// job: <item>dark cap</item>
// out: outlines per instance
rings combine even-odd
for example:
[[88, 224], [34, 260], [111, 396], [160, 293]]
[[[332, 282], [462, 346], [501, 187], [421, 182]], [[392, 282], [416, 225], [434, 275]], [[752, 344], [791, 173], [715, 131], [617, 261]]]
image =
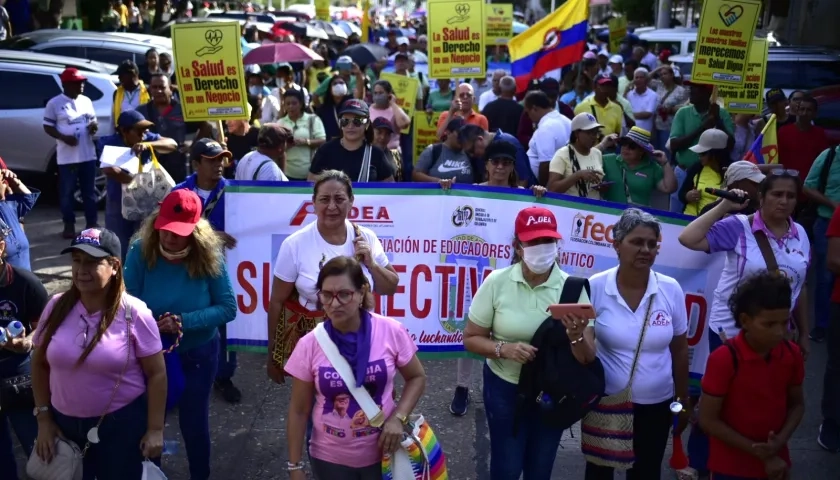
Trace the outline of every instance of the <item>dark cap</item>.
[[344, 101], [340, 108], [339, 112], [339, 116], [346, 114], [350, 114], [357, 115], [363, 117], [369, 117], [369, 109], [368, 105], [364, 102], [357, 99], [349, 99]]
[[396, 130], [392, 122], [383, 117], [379, 117], [374, 119], [371, 126], [375, 129], [380, 129], [380, 128], [389, 130], [392, 133], [396, 133]]
[[117, 127], [124, 129], [143, 128], [148, 128], [154, 125], [153, 123], [149, 121], [139, 112], [135, 110], [128, 110], [121, 113], [118, 118]]
[[139, 70], [137, 64], [132, 60], [125, 60], [120, 63], [117, 69], [116, 74], [118, 76], [129, 73], [139, 74]]
[[455, 118], [449, 119], [446, 125], [445, 131], [450, 132], [456, 132], [460, 130], [460, 128], [466, 125], [466, 121], [460, 116], [456, 116]]
[[496, 158], [503, 158], [515, 161], [517, 153], [517, 147], [512, 142], [501, 140], [497, 140], [492, 142], [486, 147], [485, 152], [486, 159], [489, 160]]
[[595, 79], [595, 83], [598, 85], [605, 85], [607, 84], [618, 85], [618, 81], [617, 77], [611, 74], [605, 73], [603, 74], [599, 74]]
[[199, 160], [202, 158], [216, 158], [222, 156], [226, 156], [228, 159], [232, 157], [232, 153], [224, 149], [216, 140], [209, 138], [202, 138], [202, 139], [195, 141], [190, 148], [190, 156], [192, 160]]
[[776, 102], [788, 100], [786, 96], [782, 90], [777, 88], [774, 88], [767, 91], [765, 95], [765, 99], [767, 104], [775, 103]]
[[394, 60], [409, 60], [409, 57], [407, 53], [398, 52], [394, 57]]
[[559, 92], [560, 84], [556, 79], [550, 77], [542, 80], [539, 85], [539, 90], [540, 90], [547, 94], [556, 94]]
[[119, 239], [116, 234], [109, 230], [96, 228], [84, 229], [71, 243], [70, 246], [62, 250], [61, 254], [71, 253], [73, 251], [80, 251], [96, 258], [116, 257], [121, 258], [121, 244]]
[[293, 138], [292, 132], [287, 128], [275, 123], [269, 123], [262, 125], [258, 133], [257, 143], [260, 147], [271, 148], [279, 148], [288, 145]]

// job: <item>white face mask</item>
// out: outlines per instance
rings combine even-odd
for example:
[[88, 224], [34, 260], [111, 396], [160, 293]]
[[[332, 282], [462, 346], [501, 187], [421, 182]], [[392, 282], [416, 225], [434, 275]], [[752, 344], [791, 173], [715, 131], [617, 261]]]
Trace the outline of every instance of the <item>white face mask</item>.
[[551, 243], [540, 244], [531, 246], [523, 247], [523, 261], [530, 271], [536, 274], [542, 274], [550, 270], [556, 262], [557, 254], [557, 244], [553, 242]]
[[339, 96], [343, 96], [347, 94], [347, 85], [345, 84], [337, 84], [333, 85], [331, 90], [333, 94], [334, 95]]

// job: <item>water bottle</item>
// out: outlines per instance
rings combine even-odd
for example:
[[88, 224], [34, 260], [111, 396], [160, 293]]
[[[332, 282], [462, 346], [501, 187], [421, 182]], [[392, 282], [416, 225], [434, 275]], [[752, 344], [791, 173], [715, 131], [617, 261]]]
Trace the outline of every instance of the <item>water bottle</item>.
[[23, 335], [25, 333], [25, 329], [23, 325], [20, 321], [12, 321], [7, 328], [9, 334], [9, 338], [16, 338]]
[[5, 346], [8, 340], [8, 337], [4, 328], [0, 328], [0, 347]]
[[173, 440], [165, 440], [164, 443], [162, 453], [163, 456], [168, 456], [175, 455], [178, 453], [180, 442]]

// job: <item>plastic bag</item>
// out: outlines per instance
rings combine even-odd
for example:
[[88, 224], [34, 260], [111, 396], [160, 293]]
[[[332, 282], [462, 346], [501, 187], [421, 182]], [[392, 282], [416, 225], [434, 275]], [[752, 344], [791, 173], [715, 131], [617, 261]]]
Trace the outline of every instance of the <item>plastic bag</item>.
[[121, 212], [124, 219], [131, 221], [139, 221], [144, 219], [155, 210], [163, 199], [175, 185], [173, 179], [159, 163], [153, 149], [150, 149], [151, 155], [151, 162], [146, 165], [141, 165], [141, 171], [135, 175], [130, 183], [122, 185]]
[[145, 460], [142, 464], [143, 468], [142, 473], [141, 480], [167, 480], [166, 476], [159, 467], [149, 460]]

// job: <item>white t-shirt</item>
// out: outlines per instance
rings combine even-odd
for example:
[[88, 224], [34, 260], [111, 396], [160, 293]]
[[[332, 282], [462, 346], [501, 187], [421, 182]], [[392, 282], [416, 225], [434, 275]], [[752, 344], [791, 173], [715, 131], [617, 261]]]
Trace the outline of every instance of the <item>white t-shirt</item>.
[[619, 294], [616, 279], [618, 266], [594, 275], [589, 280], [591, 288], [591, 300], [596, 312], [595, 328], [596, 344], [596, 354], [603, 364], [606, 381], [606, 395], [617, 394], [628, 385], [631, 368], [651, 297], [655, 292], [648, 325], [632, 384], [632, 398], [634, 403], [645, 404], [656, 404], [674, 397], [670, 344], [674, 337], [685, 334], [688, 328], [684, 292], [676, 279], [651, 271], [645, 295], [634, 313]]
[[194, 192], [202, 199], [206, 202], [210, 196], [212, 192], [211, 190], [206, 190], [195, 187]]
[[44, 110], [43, 125], [55, 127], [61, 135], [75, 136], [78, 140], [78, 146], [71, 146], [60, 140], [56, 140], [56, 149], [57, 165], [75, 164], [96, 159], [96, 151], [91, 137], [88, 130], [88, 125], [96, 120], [96, 113], [90, 98], [80, 94], [75, 100], [63, 94], [60, 94], [49, 100]]
[[486, 106], [490, 103], [499, 97], [494, 93], [492, 89], [491, 89], [484, 92], [479, 96], [479, 100], [478, 105], [479, 112], [483, 111]]
[[[566, 178], [572, 175], [575, 171], [569, 155], [569, 150], [571, 146], [567, 145], [558, 150], [553, 157], [549, 166], [549, 172], [559, 174]], [[603, 167], [602, 153], [596, 148], [591, 148], [588, 155], [582, 155], [575, 150], [575, 157], [581, 170], [590, 170], [598, 172], [603, 179], [604, 172]], [[601, 200], [600, 192], [593, 188], [587, 188], [587, 198]], [[569, 195], [577, 196], [581, 196], [581, 192], [576, 182], [565, 193]], [[588, 184], [589, 187], [595, 184]]]
[[257, 151], [252, 151], [242, 157], [237, 164], [235, 171], [235, 180], [254, 180], [277, 181], [289, 181], [277, 164], [272, 159]]
[[725, 252], [725, 263], [713, 297], [713, 301], [709, 317], [709, 327], [714, 332], [724, 331], [728, 338], [734, 338], [740, 331], [736, 326], [728, 303], [730, 296], [741, 281], [766, 269], [767, 265], [753, 234], [754, 229], [764, 229], [779, 268], [792, 283], [791, 313], [792, 312], [805, 282], [811, 255], [809, 239], [803, 227], [792, 221], [789, 232], [778, 240], [766, 229], [760, 213], [756, 212], [751, 226], [746, 215], [733, 215], [716, 222], [710, 229], [706, 236], [710, 249], [710, 253]]
[[571, 131], [571, 121], [567, 118], [556, 111], [551, 111], [541, 118], [533, 135], [529, 143], [527, 154], [531, 168], [535, 176], [539, 177], [539, 164], [546, 162], [550, 162], [557, 150], [569, 143]]
[[[316, 283], [321, 267], [328, 261], [337, 256], [351, 256], [355, 254], [354, 242], [355, 234], [353, 224], [346, 219], [347, 239], [343, 245], [332, 245], [325, 241], [317, 229], [317, 222], [313, 221], [288, 237], [281, 244], [275, 263], [274, 276], [282, 281], [295, 283], [301, 305], [311, 310], [315, 310], [317, 305], [317, 296]], [[370, 247], [373, 260], [377, 265], [384, 267], [389, 266], [389, 261], [379, 240], [374, 232], [366, 227], [357, 226]], [[372, 287], [374, 287], [373, 280], [368, 270], [363, 267], [366, 276]]]
[[634, 119], [637, 126], [652, 133], [654, 127], [654, 123], [658, 101], [658, 95], [651, 88], [646, 88], [645, 93], [639, 94], [635, 88], [629, 91], [627, 95], [627, 99], [631, 105], [633, 113], [650, 112], [655, 115], [645, 119]]

